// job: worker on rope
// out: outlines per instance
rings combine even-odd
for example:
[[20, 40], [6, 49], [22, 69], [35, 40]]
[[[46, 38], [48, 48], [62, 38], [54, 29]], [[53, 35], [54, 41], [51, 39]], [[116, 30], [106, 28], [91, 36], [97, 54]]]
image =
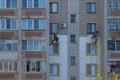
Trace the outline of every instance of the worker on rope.
[[59, 39], [57, 35], [57, 34], [54, 33], [53, 35], [53, 39], [51, 43], [50, 42], [50, 46], [52, 44], [57, 44]]

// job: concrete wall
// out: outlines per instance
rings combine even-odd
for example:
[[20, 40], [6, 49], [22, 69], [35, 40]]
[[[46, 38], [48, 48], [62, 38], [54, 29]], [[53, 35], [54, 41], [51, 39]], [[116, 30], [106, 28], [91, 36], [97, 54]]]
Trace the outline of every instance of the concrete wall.
[[[86, 43], [92, 42], [91, 41], [91, 37], [79, 37], [79, 47], [80, 45], [79, 49], [80, 59], [79, 58], [80, 62], [80, 75], [79, 73], [80, 77], [80, 80], [96, 80], [96, 78], [94, 77], [87, 77], [86, 74], [86, 64], [98, 64], [98, 69], [101, 69], [100, 68], [100, 63], [99, 59], [100, 61], [99, 57], [100, 53], [100, 51], [99, 47], [100, 49], [99, 42], [98, 40], [98, 56], [86, 56]], [[100, 71], [101, 70], [99, 70], [99, 71]]]

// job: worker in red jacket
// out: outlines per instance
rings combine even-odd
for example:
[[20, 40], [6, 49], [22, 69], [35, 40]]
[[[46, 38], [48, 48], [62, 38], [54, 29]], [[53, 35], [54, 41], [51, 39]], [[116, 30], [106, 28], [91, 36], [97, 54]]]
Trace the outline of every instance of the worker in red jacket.
[[54, 43], [58, 43], [59, 38], [58, 37], [54, 32], [53, 37], [53, 39], [51, 43], [50, 44], [50, 45]]
[[57, 35], [55, 33], [54, 36], [54, 41], [58, 42], [58, 38], [59, 39]]

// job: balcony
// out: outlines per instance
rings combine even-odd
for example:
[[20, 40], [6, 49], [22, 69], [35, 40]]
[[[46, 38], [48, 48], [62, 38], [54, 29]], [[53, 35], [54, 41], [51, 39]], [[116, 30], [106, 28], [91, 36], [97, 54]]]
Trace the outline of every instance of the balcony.
[[110, 34], [111, 38], [119, 38], [120, 36], [120, 31], [110, 31]]
[[32, 8], [34, 9], [30, 8], [32, 9], [22, 9], [22, 16], [26, 17], [35, 16], [45, 16], [46, 12], [45, 14], [45, 9], [36, 9]]

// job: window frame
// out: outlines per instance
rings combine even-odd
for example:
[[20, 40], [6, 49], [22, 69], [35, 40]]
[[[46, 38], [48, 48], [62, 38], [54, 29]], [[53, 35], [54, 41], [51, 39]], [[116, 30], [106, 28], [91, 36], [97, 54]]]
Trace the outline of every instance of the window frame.
[[[89, 42], [87, 43], [86, 44], [86, 56], [98, 56], [98, 42], [95, 43], [93, 42]], [[94, 44], [95, 46], [95, 54], [91, 53], [88, 52], [89, 49], [88, 48], [89, 45], [93, 45]]]
[[[94, 34], [94, 33], [96, 30], [96, 23], [87, 23], [87, 34]], [[94, 25], [94, 32], [92, 32], [93, 26], [91, 25]], [[90, 32], [88, 32], [89, 30], [90, 28]]]
[[[120, 50], [118, 50], [118, 48], [116, 47], [120, 46], [116, 43], [119, 41], [120, 41], [119, 39], [116, 40], [110, 39], [107, 40], [107, 50], [113, 52], [120, 52]], [[113, 50], [109, 50], [108, 47], [109, 49], [108, 45], [109, 45], [108, 41], [113, 41], [114, 43], [115, 44], [111, 46], [114, 46], [114, 49]]]
[[[26, 0], [26, 3], [24, 3], [26, 6], [23, 7], [23, 1], [22, 2], [22, 8], [37, 8], [44, 9], [45, 7], [45, 1], [43, 1], [42, 7], [40, 4], [40, 0], [38, 0], [38, 7], [35, 7], [35, 3], [34, 0], [32, 0], [31, 5], [31, 7], [29, 7], [29, 0]], [[42, 3], [42, 2], [41, 1], [41, 3]]]
[[[87, 2], [86, 5], [86, 12], [89, 13], [96, 13], [96, 2]], [[94, 12], [92, 12], [92, 4], [94, 4]], [[88, 10], [88, 5], [90, 10], [89, 12]]]
[[[76, 14], [71, 14], [70, 17], [70, 22], [72, 23], [76, 23]], [[74, 19], [73, 17], [74, 15]]]
[[75, 76], [71, 76], [70, 80], [76, 80], [76, 77]]
[[[49, 4], [50, 8], [49, 12], [52, 14], [57, 14], [58, 12], [58, 2], [50, 2]], [[53, 12], [53, 6], [52, 8], [53, 4], [56, 4], [56, 10], [57, 11]]]
[[[23, 17], [22, 21], [22, 30], [40, 30], [40, 31], [45, 30], [46, 26], [45, 28], [45, 19], [43, 18], [33, 19], [35, 18], [28, 19], [24, 19]], [[27, 26], [29, 26], [28, 21], [31, 20], [32, 20], [32, 28], [31, 29]], [[36, 19], [38, 22], [38, 24], [36, 25], [38, 25], [36, 29], [35, 25], [34, 21], [35, 22]], [[40, 21], [43, 20], [43, 24], [42, 24], [40, 25]], [[24, 26], [23, 25], [26, 24], [26, 27]], [[23, 22], [24, 20], [24, 24]], [[41, 26], [42, 25], [42, 28]], [[37, 29], [37, 28], [38, 28], [39, 29]]]
[[[23, 67], [24, 73], [37, 73], [46, 72], [46, 68], [47, 70], [46, 66], [46, 62], [44, 60], [36, 59], [29, 59], [31, 60], [24, 59], [23, 62], [24, 66]], [[40, 67], [37, 67], [37, 63], [38, 65]], [[28, 69], [29, 66], [29, 71]], [[39, 65], [38, 63], [39, 61]], [[29, 64], [29, 65], [28, 66], [28, 64]], [[43, 68], [44, 68], [44, 69], [43, 70]]]
[[[58, 49], [57, 53], [53, 53], [49, 52], [49, 56], [59, 56], [60, 54], [60, 49], [59, 51], [60, 47], [60, 44], [58, 42], [57, 47], [58, 48], [57, 51]], [[52, 44], [52, 45], [49, 45], [49, 49], [54, 49], [53, 48], [53, 46], [56, 44]], [[52, 50], [53, 52], [55, 51], [53, 50]], [[52, 48], [50, 47], [52, 46]], [[50, 51], [51, 50], [49, 50], [49, 51]]]
[[[58, 33], [58, 23], [50, 23], [50, 34], [54, 34], [52, 33], [59, 34]], [[57, 30], [56, 32], [57, 33], [53, 32], [53, 26], [52, 25], [57, 25], [56, 28], [57, 26]]]
[[[17, 68], [16, 70], [17, 66], [16, 68], [17, 62], [14, 60], [8, 60], [10, 61], [6, 60], [2, 60], [4, 61], [0, 61], [1, 65], [2, 65], [1, 68], [0, 72], [9, 72], [7, 73], [11, 72], [9, 73], [13, 72], [17, 72]], [[6, 70], [4, 66], [5, 66], [5, 63], [7, 63], [6, 65], [6, 67], [7, 65]], [[10, 70], [10, 66], [11, 64], [11, 68]]]
[[[89, 63], [87, 64], [86, 65], [86, 77], [96, 77], [97, 76], [98, 64], [96, 63]], [[95, 66], [95, 75], [91, 75], [91, 73], [89, 76], [88, 71], [88, 66]]]
[[[70, 65], [72, 66], [76, 66], [77, 65], [76, 62], [76, 56], [70, 56]], [[74, 57], [74, 61], [73, 59]]]
[[[0, 24], [1, 22], [0, 27], [0, 30], [12, 30], [17, 30], [17, 26], [18, 22], [16, 18], [12, 18], [10, 19], [0, 19]], [[10, 21], [9, 26], [11, 28], [8, 29], [7, 26], [7, 20], [9, 20]], [[16, 24], [14, 29], [13, 27], [13, 23], [12, 24], [13, 20], [15, 20], [17, 22], [15, 23], [14, 24]], [[3, 20], [5, 22], [3, 23], [2, 22]], [[3, 25], [1, 24], [4, 24], [4, 28]]]
[[[26, 41], [27, 43], [27, 49], [25, 50], [23, 50], [23, 44], [22, 47], [22, 51], [41, 51], [45, 51], [46, 49], [46, 43], [45, 39], [39, 39], [38, 41], [39, 43], [38, 47], [39, 45], [39, 49], [37, 50], [35, 50], [35, 45], [34, 47], [36, 39], [30, 39], [28, 40], [24, 39], [21, 41]], [[32, 46], [32, 50], [29, 50], [28, 48], [29, 44], [28, 46], [28, 41], [30, 41], [31, 40], [33, 44]], [[41, 41], [43, 43], [42, 41], [44, 41], [44, 49], [42, 50], [42, 48], [41, 48], [43, 45], [41, 45]]]
[[[70, 37], [70, 43], [76, 43], [76, 35], [75, 34], [71, 34]], [[72, 38], [72, 36], [73, 36], [73, 37]]]
[[[60, 76], [60, 64], [58, 63], [50, 63], [49, 66], [49, 75], [52, 76]], [[50, 66], [55, 66], [53, 65], [57, 65], [57, 74], [50, 74]], [[53, 71], [52, 70], [52, 72], [53, 72]]]
[[[1, 1], [3, 1], [3, 0], [0, 0], [0, 3], [1, 3], [0, 6], [0, 8], [4, 9], [5, 8], [9, 9], [13, 8], [11, 9], [16, 9], [18, 5], [17, 6], [18, 0], [16, 0], [16, 3], [15, 3], [11, 0], [10, 0], [9, 5], [8, 7], [7, 4], [8, 4], [7, 0], [4, 0], [4, 6], [4, 8], [2, 4], [1, 6], [2, 3], [3, 4]], [[16, 4], [15, 6], [12, 5]], [[13, 4], [13, 3], [14, 3], [15, 4]]]
[[[5, 52], [9, 51], [10, 52], [16, 52], [17, 50], [17, 48], [16, 48], [18, 43], [17, 40], [0, 40], [0, 44], [1, 42], [4, 46], [4, 50], [0, 49], [0, 52], [4, 51]], [[11, 50], [7, 49], [7, 44], [10, 44], [12, 46]], [[16, 45], [16, 46], [14, 45], [15, 43]]]

